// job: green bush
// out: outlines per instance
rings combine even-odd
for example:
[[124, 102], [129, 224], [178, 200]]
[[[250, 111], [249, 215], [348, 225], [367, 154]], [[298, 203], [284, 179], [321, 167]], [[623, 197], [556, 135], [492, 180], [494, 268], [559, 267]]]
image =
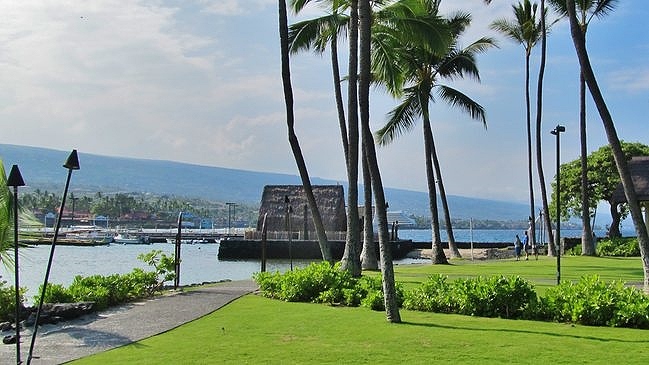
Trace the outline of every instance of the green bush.
[[540, 299], [539, 315], [542, 319], [563, 322], [569, 322], [595, 326], [606, 326], [644, 328], [649, 328], [649, 298], [637, 289], [626, 286], [621, 282], [604, 283], [597, 275], [582, 277], [577, 284], [566, 281], [555, 287], [548, 289], [544, 297]]
[[[7, 281], [0, 280], [0, 321], [13, 321], [15, 316], [15, 287], [6, 285]], [[24, 288], [20, 288], [19, 293], [19, 301], [22, 303], [26, 289]]]
[[639, 257], [641, 255], [637, 238], [611, 238], [609, 239], [602, 240], [597, 243], [596, 252], [598, 256]]
[[[312, 264], [304, 268], [282, 273], [277, 272], [271, 273], [256, 273], [253, 277], [259, 286], [262, 294], [267, 297], [287, 301], [325, 303], [349, 306], [357, 306], [362, 305], [374, 309], [380, 310], [384, 308], [381, 282], [380, 278], [365, 277], [355, 278], [347, 271], [340, 270], [340, 263], [332, 266], [326, 262], [312, 263]], [[397, 284], [397, 300], [399, 304], [403, 301], [403, 288]]]
[[530, 317], [537, 300], [533, 285], [517, 276], [507, 278], [503, 276], [480, 277], [450, 281], [440, 275], [433, 275], [419, 287], [407, 293], [403, 306], [408, 309], [446, 313], [454, 313], [468, 315], [488, 317], [515, 318]]

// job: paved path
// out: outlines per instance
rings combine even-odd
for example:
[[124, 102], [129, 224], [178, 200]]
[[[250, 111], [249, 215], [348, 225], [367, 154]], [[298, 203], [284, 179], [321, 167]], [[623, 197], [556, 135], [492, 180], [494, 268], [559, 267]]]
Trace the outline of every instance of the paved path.
[[[39, 328], [35, 344], [31, 363], [35, 365], [48, 364], [59, 364], [134, 342], [169, 330], [210, 313], [238, 298], [257, 289], [257, 284], [250, 280], [220, 283], [213, 286], [200, 287], [185, 291], [181, 291], [114, 308], [55, 325], [44, 325]], [[0, 344], [0, 364], [16, 364], [16, 346]], [[21, 331], [21, 360], [26, 363], [32, 333], [31, 328]]]

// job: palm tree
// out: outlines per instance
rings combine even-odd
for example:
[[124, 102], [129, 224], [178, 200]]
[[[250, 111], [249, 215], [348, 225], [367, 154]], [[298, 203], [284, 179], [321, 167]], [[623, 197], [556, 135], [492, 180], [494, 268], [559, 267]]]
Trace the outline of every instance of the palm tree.
[[[586, 109], [586, 87], [583, 75], [580, 72], [579, 86], [580, 84], [580, 93], [579, 97], [580, 105], [580, 146], [581, 176], [582, 224], [583, 228], [582, 233], [582, 255], [595, 255], [595, 250], [593, 234], [590, 219], [589, 199], [587, 159]], [[585, 38], [590, 21], [595, 17], [603, 17], [613, 10], [618, 0], [580, 0], [575, 2], [579, 25]], [[550, 4], [561, 16], [567, 16], [566, 0], [550, 0]]]
[[311, 211], [323, 259], [324, 261], [333, 262], [329, 246], [321, 216], [316, 203], [307, 169], [294, 128], [295, 121], [293, 107], [293, 94], [290, 76], [288, 29], [286, 2], [285, 0], [279, 0], [279, 27], [282, 69], [282, 77], [287, 117], [288, 138], [302, 182], [307, 200]]
[[364, 200], [363, 235], [363, 246], [361, 252], [361, 266], [363, 270], [376, 270], [379, 268], [375, 250], [375, 246], [373, 220], [372, 190], [371, 177], [367, 160], [367, 153], [365, 147], [362, 147], [362, 169], [364, 188]]
[[[530, 90], [530, 58], [532, 50], [542, 36], [542, 30], [541, 25], [536, 19], [537, 4], [532, 4], [529, 0], [525, 0], [516, 5], [512, 5], [515, 20], [513, 21], [506, 19], [498, 19], [491, 24], [491, 28], [501, 33], [507, 37], [523, 45], [525, 52], [525, 90], [526, 112], [527, 142], [528, 176], [528, 184], [530, 200], [530, 219], [533, 230], [535, 221], [534, 195], [532, 153], [531, 113]], [[554, 245], [549, 245], [548, 255], [554, 255]], [[549, 242], [553, 242], [552, 231], [548, 230]], [[536, 245], [535, 238], [535, 234], [531, 234], [532, 245]]]
[[633, 183], [628, 167], [627, 162], [618, 137], [615, 126], [594, 74], [586, 48], [584, 34], [579, 25], [576, 14], [575, 0], [566, 0], [567, 13], [570, 24], [571, 34], [580, 65], [582, 74], [592, 96], [606, 132], [609, 144], [613, 154], [620, 177], [636, 232], [643, 263], [644, 279], [644, 291], [649, 294], [649, 236], [643, 220], [642, 214]]
[[[433, 263], [448, 263], [441, 247], [434, 170], [437, 174], [437, 179], [441, 182], [441, 174], [430, 122], [429, 102], [435, 100], [433, 89], [439, 98], [469, 113], [472, 118], [486, 122], [484, 110], [478, 103], [456, 89], [440, 83], [441, 79], [451, 80], [467, 76], [479, 79], [479, 73], [476, 65], [475, 56], [496, 44], [489, 38], [482, 38], [464, 48], [458, 48], [457, 40], [470, 22], [470, 17], [465, 14], [459, 14], [448, 23], [454, 25], [453, 40], [443, 52], [432, 52], [426, 48], [408, 45], [397, 50], [407, 85], [400, 90], [393, 90], [396, 96], [403, 95], [402, 103], [389, 113], [386, 125], [376, 133], [380, 144], [387, 144], [394, 140], [397, 136], [413, 127], [416, 118], [422, 118], [427, 179], [429, 191], [429, 204], [432, 216], [433, 246]], [[451, 218], [447, 215], [446, 221], [449, 226]]]
[[8, 265], [13, 262], [11, 256], [8, 251], [13, 248], [13, 238], [11, 234], [13, 232], [12, 205], [12, 196], [7, 185], [6, 175], [3, 163], [0, 159], [0, 261], [6, 265]]

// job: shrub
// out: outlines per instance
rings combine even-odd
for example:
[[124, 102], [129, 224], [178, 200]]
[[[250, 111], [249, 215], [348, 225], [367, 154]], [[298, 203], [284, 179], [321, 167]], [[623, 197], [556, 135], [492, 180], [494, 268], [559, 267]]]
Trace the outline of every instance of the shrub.
[[[15, 287], [6, 285], [7, 281], [0, 280], [0, 321], [13, 321], [15, 317]], [[24, 288], [20, 288], [19, 293], [19, 302], [22, 303], [26, 289]]]
[[640, 253], [639, 246], [637, 238], [611, 238], [609, 239], [602, 240], [597, 243], [596, 253], [600, 256], [611, 256], [634, 257], [639, 257]]
[[138, 255], [139, 260], [149, 265], [154, 267], [158, 282], [158, 286], [162, 287], [165, 282], [174, 280], [176, 276], [175, 269], [175, 258], [172, 256], [168, 256], [160, 250], [153, 250], [149, 252]]
[[507, 278], [502, 276], [484, 277], [478, 277], [466, 279], [460, 279], [450, 282], [440, 275], [433, 275], [419, 287], [408, 293], [404, 302], [404, 307], [408, 309], [489, 317], [515, 318], [530, 317], [536, 302], [536, 294], [531, 284], [517, 276]]
[[597, 275], [582, 277], [577, 284], [566, 281], [555, 287], [549, 289], [541, 300], [539, 314], [543, 319], [564, 322], [572, 322], [587, 325], [644, 328], [649, 328], [649, 298], [637, 289], [631, 287], [627, 287], [621, 282], [604, 283]]

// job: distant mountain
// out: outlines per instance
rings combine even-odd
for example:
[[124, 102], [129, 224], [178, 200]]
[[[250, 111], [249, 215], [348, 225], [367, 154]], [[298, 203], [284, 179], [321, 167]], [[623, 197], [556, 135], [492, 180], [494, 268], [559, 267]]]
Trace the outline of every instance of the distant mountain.
[[[230, 201], [251, 204], [259, 204], [264, 185], [301, 184], [300, 177], [293, 175], [250, 171], [197, 165], [167, 161], [101, 156], [79, 152], [81, 169], [75, 172], [70, 187], [71, 191], [112, 193], [117, 192], [144, 192], [162, 195], [169, 195], [200, 198], [217, 201]], [[22, 175], [29, 188], [57, 192], [62, 189], [67, 173], [62, 166], [70, 152], [42, 148], [4, 144], [0, 144], [0, 158], [4, 162], [7, 172], [12, 164], [18, 164]], [[528, 216], [527, 205], [509, 202], [454, 196], [448, 196], [451, 211], [453, 218], [466, 218], [500, 220], [521, 220]], [[397, 189], [386, 188], [386, 198], [392, 210], [401, 210], [408, 214], [429, 216], [427, 193]], [[312, 177], [312, 184], [319, 185], [337, 184], [336, 181]]]

